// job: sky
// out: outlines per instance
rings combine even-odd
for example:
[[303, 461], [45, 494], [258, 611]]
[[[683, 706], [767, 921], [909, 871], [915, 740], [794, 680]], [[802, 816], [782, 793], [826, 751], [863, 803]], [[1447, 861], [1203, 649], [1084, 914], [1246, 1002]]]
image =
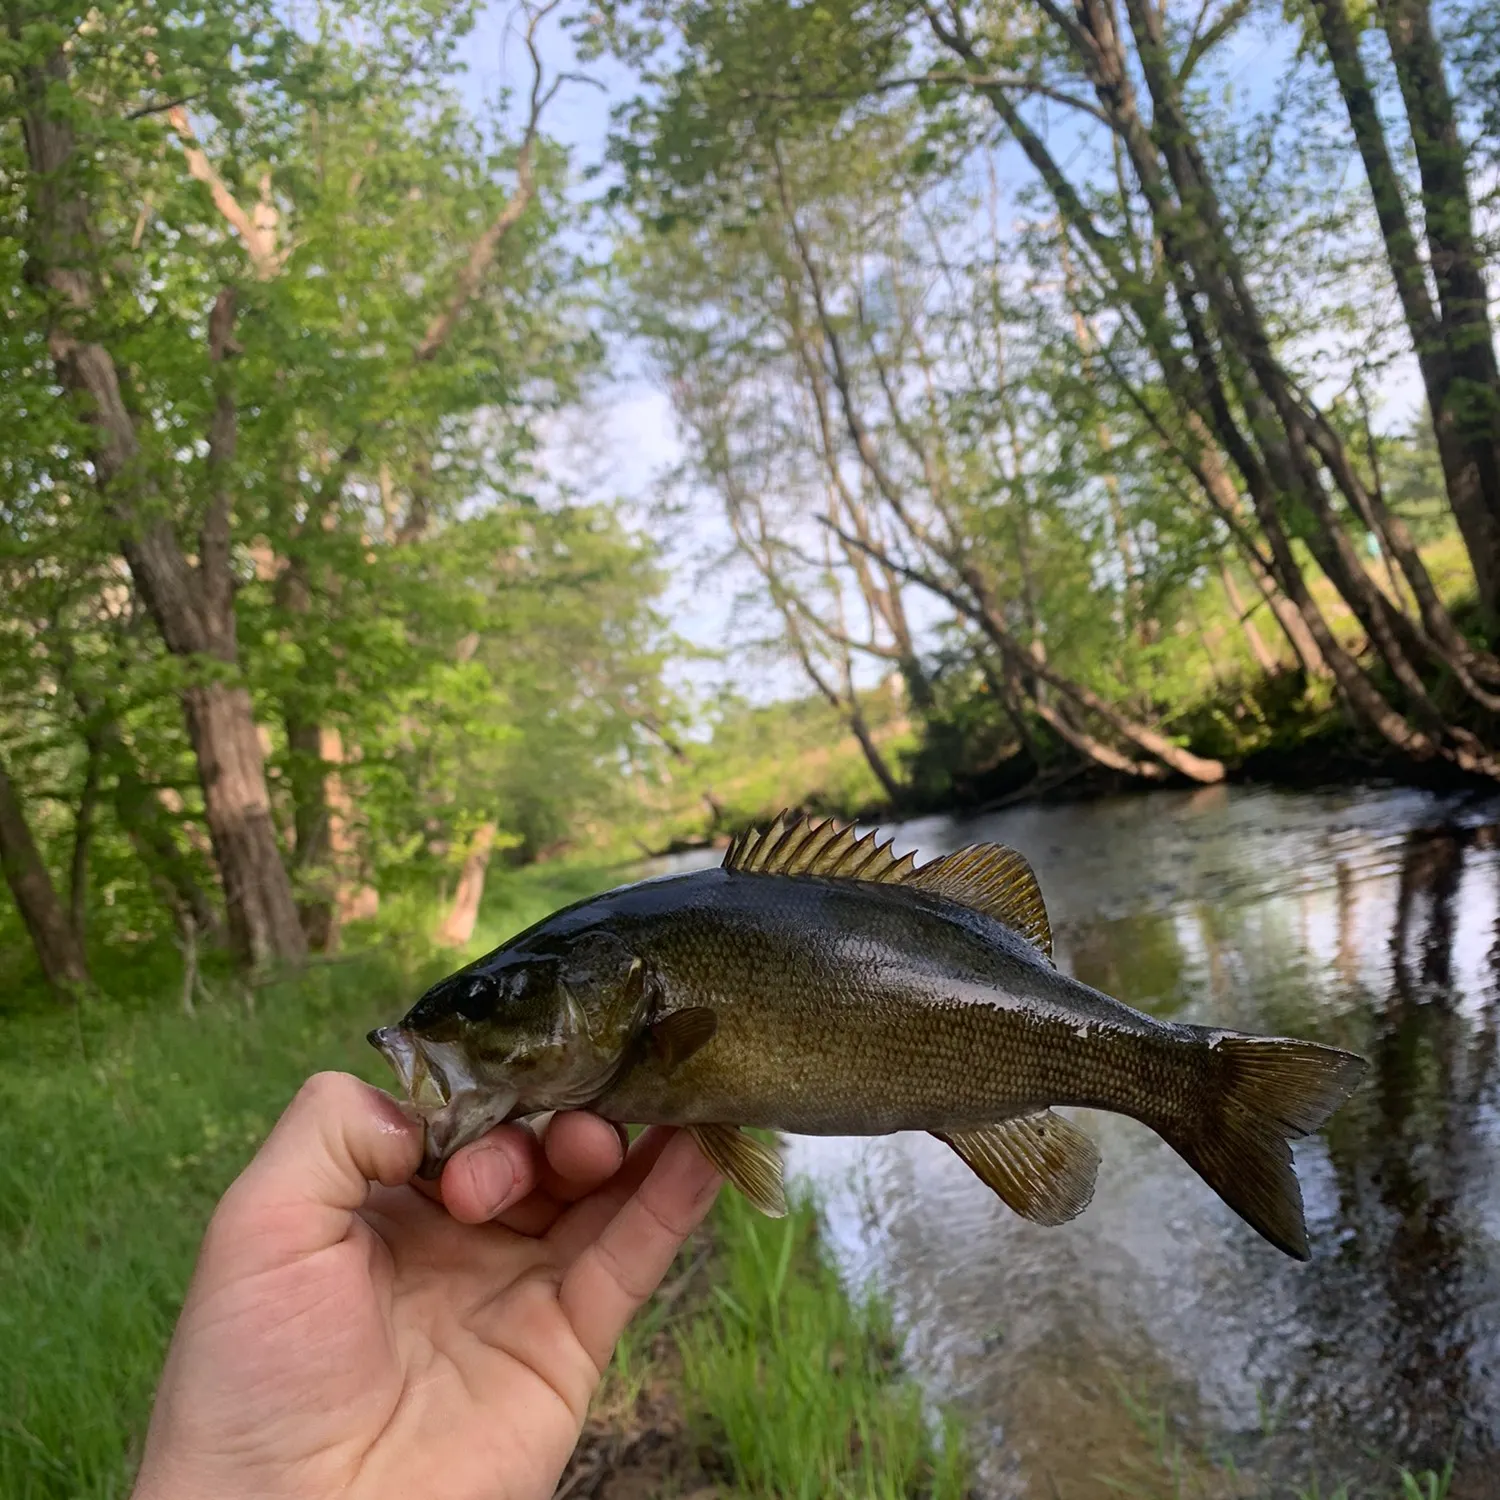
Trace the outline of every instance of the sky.
[[[608, 375], [586, 410], [574, 413], [549, 427], [541, 459], [552, 475], [588, 499], [623, 501], [638, 520], [660, 494], [664, 477], [683, 457], [667, 395], [652, 381], [641, 350], [622, 340], [611, 344]], [[588, 169], [603, 166], [612, 106], [636, 92], [631, 71], [607, 58], [581, 65], [567, 33], [552, 16], [540, 28], [540, 49], [547, 74], [579, 71], [595, 82], [566, 81], [542, 121], [545, 134], [570, 150], [576, 193], [590, 198], [602, 192], [610, 179], [586, 181]], [[727, 550], [730, 538], [711, 499], [701, 496], [681, 534], [667, 538], [668, 586], [664, 606], [674, 628], [694, 647], [718, 653], [731, 641], [733, 583], [728, 579], [706, 582], [702, 575], [707, 556]], [[519, 134], [531, 79], [531, 63], [523, 42], [524, 17], [516, 5], [489, 4], [460, 50], [468, 70], [464, 94], [475, 109], [491, 104], [503, 88], [512, 91], [508, 115]], [[717, 660], [689, 660], [676, 668], [683, 684], [709, 695], [732, 674], [746, 695], [761, 699], [805, 693], [807, 684], [792, 669], [759, 663], [754, 682]]]

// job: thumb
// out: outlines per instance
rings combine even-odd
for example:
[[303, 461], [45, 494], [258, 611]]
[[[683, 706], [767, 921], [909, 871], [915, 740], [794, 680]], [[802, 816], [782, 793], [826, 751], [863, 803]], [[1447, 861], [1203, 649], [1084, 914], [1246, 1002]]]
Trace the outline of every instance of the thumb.
[[374, 1181], [393, 1187], [408, 1182], [421, 1162], [422, 1131], [389, 1096], [349, 1074], [327, 1072], [314, 1075], [303, 1085], [249, 1165], [226, 1193], [215, 1216], [258, 1243], [262, 1260], [294, 1259], [340, 1243], [348, 1232], [350, 1216], [363, 1205]]

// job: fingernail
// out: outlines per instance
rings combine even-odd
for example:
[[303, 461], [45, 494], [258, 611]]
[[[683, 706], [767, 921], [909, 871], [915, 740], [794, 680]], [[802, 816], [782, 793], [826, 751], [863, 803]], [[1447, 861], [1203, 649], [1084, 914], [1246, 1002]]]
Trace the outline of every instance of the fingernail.
[[493, 1217], [506, 1207], [515, 1184], [515, 1172], [507, 1153], [502, 1150], [489, 1149], [474, 1153], [471, 1167], [476, 1194], [488, 1217]]

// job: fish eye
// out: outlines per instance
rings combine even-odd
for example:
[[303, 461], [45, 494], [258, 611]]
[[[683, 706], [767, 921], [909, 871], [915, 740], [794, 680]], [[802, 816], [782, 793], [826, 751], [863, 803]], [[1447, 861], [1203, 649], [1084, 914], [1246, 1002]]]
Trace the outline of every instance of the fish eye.
[[472, 975], [461, 981], [461, 986], [453, 997], [453, 1007], [460, 1016], [469, 1021], [482, 1021], [493, 1015], [498, 1007], [504, 988], [500, 980], [493, 976]]

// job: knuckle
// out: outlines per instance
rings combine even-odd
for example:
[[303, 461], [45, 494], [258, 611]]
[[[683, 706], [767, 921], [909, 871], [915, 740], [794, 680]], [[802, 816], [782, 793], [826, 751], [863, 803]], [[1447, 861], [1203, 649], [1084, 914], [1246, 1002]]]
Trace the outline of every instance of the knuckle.
[[635, 1305], [642, 1304], [655, 1288], [656, 1280], [627, 1264], [608, 1240], [600, 1240], [595, 1248], [602, 1269], [629, 1301]]
[[349, 1074], [333, 1071], [321, 1071], [310, 1076], [300, 1087], [294, 1101], [298, 1107], [321, 1112], [364, 1097], [366, 1086]]

